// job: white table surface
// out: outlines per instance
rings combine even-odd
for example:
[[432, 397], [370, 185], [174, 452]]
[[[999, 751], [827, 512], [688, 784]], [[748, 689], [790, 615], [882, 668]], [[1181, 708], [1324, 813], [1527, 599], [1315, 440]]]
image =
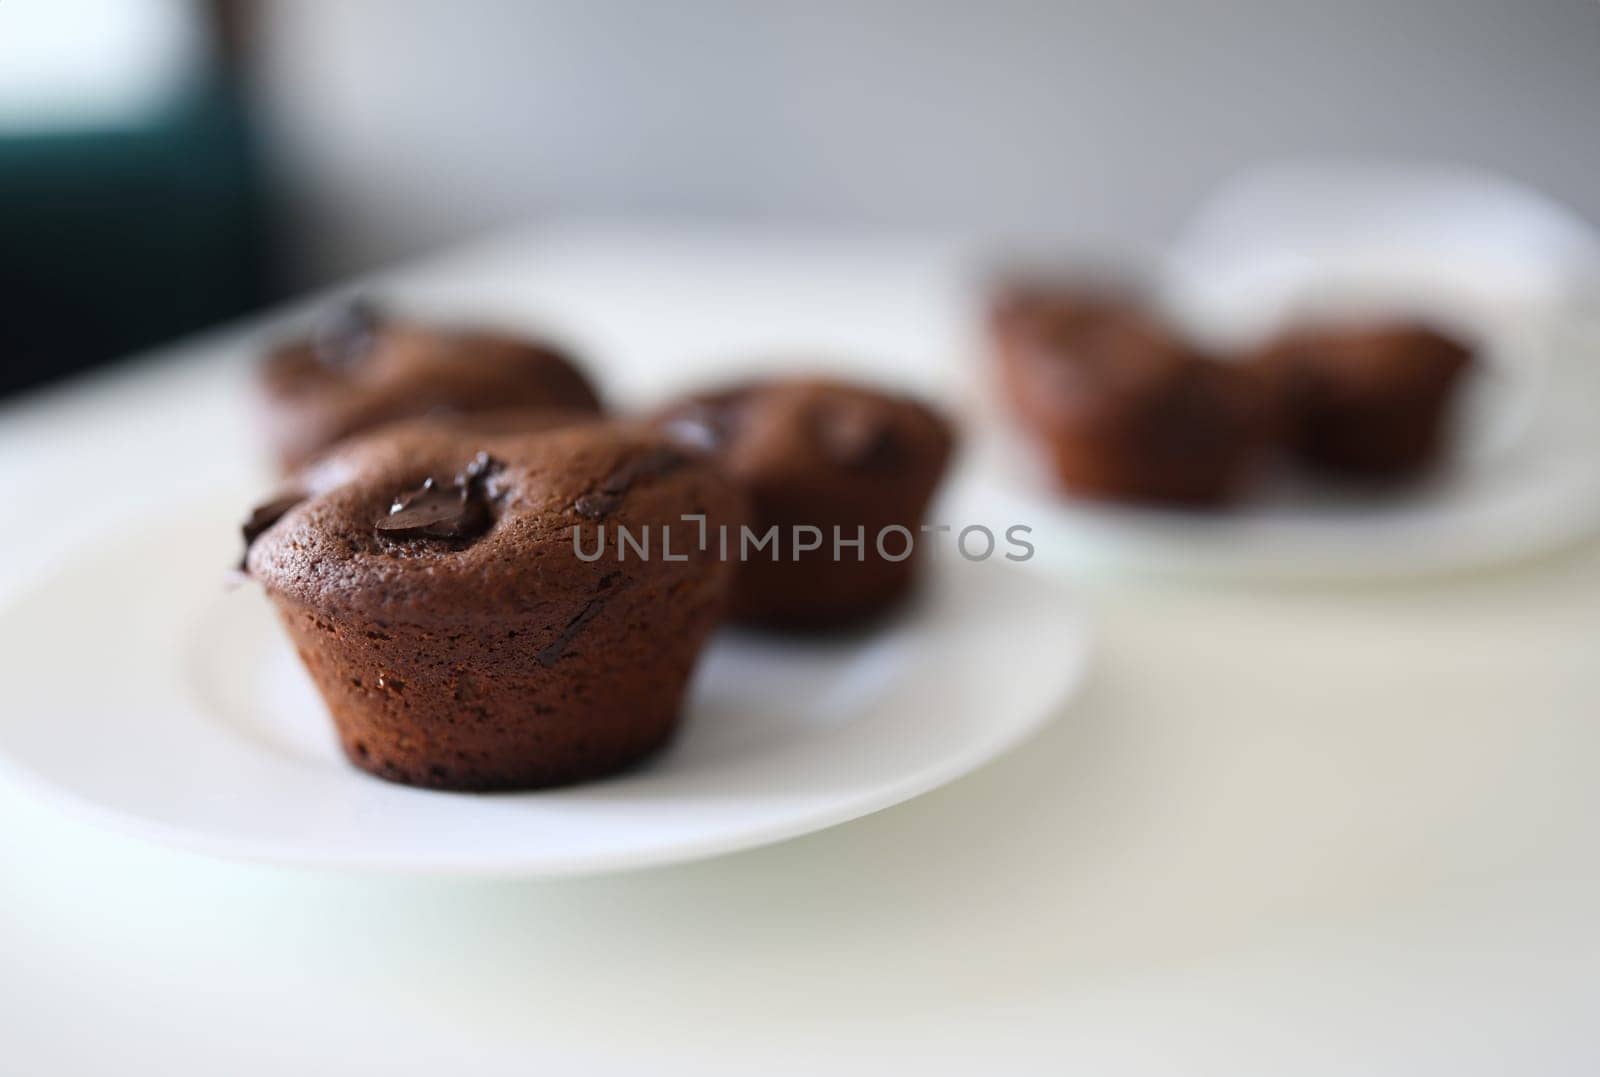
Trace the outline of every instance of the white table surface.
[[[1340, 587], [1084, 580], [1104, 641], [1088, 692], [1043, 736], [963, 781], [865, 820], [764, 850], [666, 870], [566, 881], [428, 881], [284, 870], [214, 861], [103, 832], [0, 788], [0, 1073], [56, 1074], [944, 1072], [1131, 1074], [1585, 1074], [1600, 1071], [1600, 702], [1600, 544], [1510, 569], [1434, 582]], [[420, 310], [552, 325], [594, 350], [613, 395], [634, 402], [755, 353], [848, 352], [961, 408], [969, 393], [961, 265], [954, 247], [588, 228], [510, 236], [388, 276], [376, 293]], [[0, 484], [10, 501], [0, 536], [0, 598], [24, 587], [74, 548], [206, 491], [266, 489], [244, 407], [244, 365], [261, 341], [259, 325], [214, 336], [0, 407]], [[110, 594], [100, 615], [138, 620]]]

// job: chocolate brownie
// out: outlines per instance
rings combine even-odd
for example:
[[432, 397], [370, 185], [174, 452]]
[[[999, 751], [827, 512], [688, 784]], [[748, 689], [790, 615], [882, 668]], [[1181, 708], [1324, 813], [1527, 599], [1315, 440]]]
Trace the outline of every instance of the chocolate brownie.
[[[744, 519], [743, 496], [715, 467], [639, 425], [594, 423], [532, 434], [481, 435], [420, 422], [349, 444], [321, 460], [246, 524], [246, 570], [269, 595], [332, 715], [343, 750], [353, 764], [380, 777], [410, 784], [460, 790], [527, 789], [595, 778], [638, 762], [665, 743], [677, 725], [685, 690], [703, 643], [722, 615], [733, 566], [698, 546], [698, 527], [682, 515], [704, 515], [711, 526], [736, 526]], [[609, 543], [601, 552], [594, 536], [620, 525], [650, 537], [656, 557], [620, 556]], [[661, 548], [661, 527], [670, 531], [670, 550]]]
[[548, 344], [487, 330], [437, 328], [386, 318], [369, 305], [357, 303], [341, 309], [308, 337], [276, 349], [261, 366], [259, 381], [267, 435], [284, 470], [292, 470], [340, 439], [403, 418], [498, 409], [548, 407], [599, 412], [599, 397], [570, 357]]
[[[708, 453], [749, 493], [754, 534], [778, 527], [776, 549], [746, 550], [733, 588], [731, 615], [741, 623], [790, 628], [823, 628], [845, 625], [882, 612], [910, 591], [916, 574], [916, 550], [904, 557], [906, 535], [884, 530], [901, 527], [921, 546], [920, 523], [950, 458], [954, 440], [948, 423], [930, 408], [914, 400], [836, 381], [796, 379], [753, 382], [691, 398], [665, 409], [657, 419], [673, 438]], [[793, 539], [796, 526], [819, 529], [819, 548], [805, 551]], [[861, 537], [861, 546], [845, 545]]]
[[1285, 390], [1289, 444], [1300, 461], [1318, 470], [1369, 480], [1404, 480], [1423, 472], [1440, 457], [1457, 391], [1473, 359], [1467, 345], [1422, 324], [1399, 323], [1291, 328], [1264, 346], [1260, 355], [1262, 365], [1280, 377]]

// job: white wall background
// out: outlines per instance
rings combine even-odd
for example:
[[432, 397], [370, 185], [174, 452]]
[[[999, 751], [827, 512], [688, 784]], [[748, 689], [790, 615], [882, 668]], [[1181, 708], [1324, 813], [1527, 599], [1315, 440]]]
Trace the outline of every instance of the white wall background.
[[541, 216], [645, 214], [1046, 236], [1080, 247], [1140, 254], [1161, 243], [1194, 200], [1232, 170], [1265, 157], [1334, 151], [1476, 162], [1530, 181], [1600, 219], [1600, 3], [1595, 0], [1319, 0], [968, 2], [645, 0], [278, 0], [262, 5], [267, 49], [260, 76], [296, 218], [305, 226], [299, 260], [318, 279], [421, 250], [500, 221]]

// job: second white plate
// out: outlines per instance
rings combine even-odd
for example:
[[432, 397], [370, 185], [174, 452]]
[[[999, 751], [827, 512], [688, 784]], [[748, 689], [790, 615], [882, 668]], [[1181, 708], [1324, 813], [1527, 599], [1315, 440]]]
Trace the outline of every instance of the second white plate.
[[963, 516], [1032, 527], [1037, 564], [1046, 568], [1104, 567], [1237, 578], [1400, 578], [1474, 569], [1551, 552], [1600, 532], [1600, 435], [1592, 418], [1600, 404], [1600, 372], [1588, 351], [1596, 342], [1575, 334], [1551, 337], [1541, 384], [1501, 407], [1513, 393], [1507, 385], [1482, 376], [1471, 386], [1450, 458], [1434, 477], [1386, 495], [1281, 477], [1228, 511], [1172, 511], [1071, 498], [1059, 491], [1039, 454], [1008, 430], [1016, 425], [997, 412], [989, 417], [953, 502]]

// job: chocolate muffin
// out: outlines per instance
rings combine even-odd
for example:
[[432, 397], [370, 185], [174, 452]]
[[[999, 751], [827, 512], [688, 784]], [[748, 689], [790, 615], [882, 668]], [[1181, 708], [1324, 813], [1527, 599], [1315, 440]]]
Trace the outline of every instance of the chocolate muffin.
[[[707, 453], [748, 492], [751, 508], [751, 532], [759, 537], [776, 527], [776, 546], [755, 550], [730, 545], [732, 557], [744, 553], [733, 588], [730, 616], [741, 623], [782, 628], [826, 628], [846, 625], [883, 612], [910, 591], [916, 574], [918, 528], [951, 455], [953, 439], [947, 422], [923, 403], [859, 386], [820, 380], [776, 380], [751, 383], [695, 397], [666, 409], [657, 419], [670, 436]], [[795, 528], [816, 528], [821, 538], [807, 532], [796, 541]]]
[[1272, 378], [1264, 369], [1216, 360], [1193, 349], [1140, 307], [1121, 301], [1089, 300], [1036, 305], [1014, 316], [996, 347], [1007, 394], [1032, 434], [1046, 447], [1060, 483], [1070, 492], [1090, 497], [1208, 507], [1235, 499], [1258, 470], [1274, 440], [1278, 410]]
[[284, 470], [292, 470], [342, 438], [400, 419], [428, 415], [475, 412], [494, 409], [547, 407], [599, 412], [598, 395], [569, 357], [547, 344], [489, 331], [434, 328], [385, 318], [370, 305], [357, 302], [342, 309], [307, 338], [287, 344], [271, 354], [261, 366], [259, 380], [267, 435]]
[[1087, 334], [1116, 330], [1159, 332], [1159, 326], [1129, 291], [1103, 281], [1068, 278], [1014, 277], [1000, 281], [990, 292], [987, 310], [987, 331], [990, 348], [995, 358], [1002, 395], [1015, 414], [1031, 426], [1048, 421], [1048, 410], [1033, 394], [1030, 373], [1032, 346], [1042, 334], [1077, 327]]
[[1365, 325], [1308, 327], [1288, 330], [1263, 348], [1259, 359], [1284, 385], [1290, 447], [1300, 461], [1318, 470], [1366, 480], [1406, 480], [1426, 470], [1441, 454], [1453, 401], [1473, 356], [1467, 345], [1420, 324], [1392, 323]]
[[579, 425], [610, 422], [599, 413], [568, 408], [536, 407], [499, 409], [486, 411], [438, 413], [419, 418], [402, 419], [383, 424], [341, 440], [320, 452], [298, 470], [303, 485], [306, 474], [322, 472], [331, 468], [347, 470], [349, 460], [360, 460], [363, 454], [359, 447], [369, 441], [413, 430], [441, 430], [473, 435], [504, 436], [535, 433]]
[[[300, 476], [297, 489], [259, 509], [246, 526], [246, 571], [265, 588], [332, 715], [343, 750], [353, 765], [391, 781], [456, 790], [528, 789], [594, 778], [634, 764], [665, 744], [678, 723], [684, 693], [703, 643], [721, 617], [734, 567], [698, 544], [699, 530], [684, 514], [703, 515], [711, 526], [737, 526], [743, 519], [743, 496], [715, 467], [643, 427], [597, 423], [533, 434], [484, 436], [421, 423], [349, 444]], [[644, 540], [653, 557], [618, 552], [617, 526]]]

